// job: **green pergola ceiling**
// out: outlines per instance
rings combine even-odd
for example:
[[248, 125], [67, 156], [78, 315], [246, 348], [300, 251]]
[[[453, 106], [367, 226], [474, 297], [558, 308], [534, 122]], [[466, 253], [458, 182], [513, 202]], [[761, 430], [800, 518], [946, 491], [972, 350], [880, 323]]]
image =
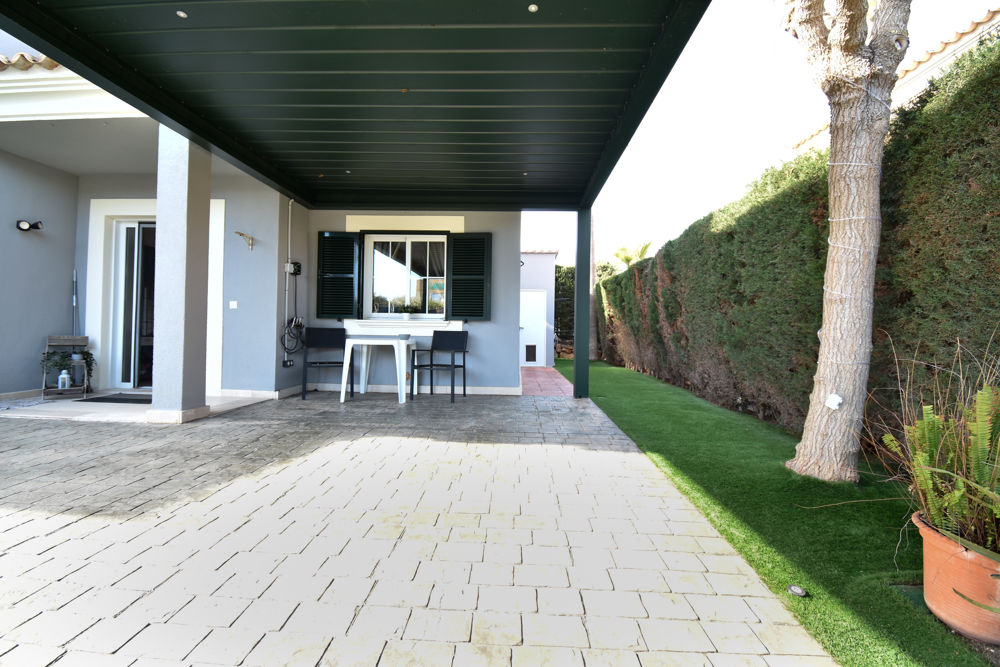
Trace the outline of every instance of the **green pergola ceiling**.
[[303, 203], [317, 208], [573, 209], [590, 207], [704, 12], [710, 0], [534, 0], [537, 11], [529, 11], [530, 0], [191, 0], [184, 2], [125, 0], [4, 0], [0, 5], [0, 27]]

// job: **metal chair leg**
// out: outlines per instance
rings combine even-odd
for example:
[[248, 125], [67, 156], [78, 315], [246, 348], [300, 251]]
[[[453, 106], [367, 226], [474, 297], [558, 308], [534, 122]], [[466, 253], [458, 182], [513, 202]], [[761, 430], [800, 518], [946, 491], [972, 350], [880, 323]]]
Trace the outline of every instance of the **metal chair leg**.
[[451, 365], [450, 369], [451, 381], [451, 402], [454, 403], [455, 401], [455, 353], [453, 350], [451, 353]]

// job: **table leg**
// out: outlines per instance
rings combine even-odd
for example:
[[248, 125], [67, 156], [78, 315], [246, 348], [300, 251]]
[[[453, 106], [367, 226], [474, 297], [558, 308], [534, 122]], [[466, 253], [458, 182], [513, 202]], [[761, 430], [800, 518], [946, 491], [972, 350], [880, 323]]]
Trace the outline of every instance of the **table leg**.
[[344, 362], [342, 372], [342, 379], [340, 399], [341, 404], [345, 402], [346, 390], [348, 385], [351, 362], [351, 358], [353, 345], [349, 339], [346, 342], [344, 353]]
[[373, 345], [363, 344], [361, 350], [360, 389], [360, 393], [365, 394], [367, 391], [371, 366], [372, 346]]
[[398, 402], [402, 404], [406, 402], [406, 384], [405, 379], [406, 361], [405, 359], [406, 345], [405, 341], [396, 341], [393, 346], [395, 354], [395, 358], [397, 381]]

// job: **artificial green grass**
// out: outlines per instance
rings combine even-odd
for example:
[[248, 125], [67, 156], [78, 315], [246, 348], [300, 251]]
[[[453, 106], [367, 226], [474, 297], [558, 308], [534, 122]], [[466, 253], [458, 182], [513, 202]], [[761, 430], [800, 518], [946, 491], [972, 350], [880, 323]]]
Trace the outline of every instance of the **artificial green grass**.
[[[795, 475], [783, 466], [793, 456], [796, 440], [776, 426], [715, 406], [685, 391], [636, 372], [594, 361], [590, 367], [590, 397], [651, 459], [706, 516], [835, 659], [843, 665], [982, 665], [987, 664], [926, 611], [921, 611], [888, 584], [920, 581], [921, 547], [918, 533], [907, 524], [910, 511], [897, 486], [869, 471], [863, 472], [861, 485], [827, 483]], [[784, 591], [789, 584], [803, 586], [810, 596], [800, 599]], [[555, 367], [572, 380], [572, 361], [558, 360]]]

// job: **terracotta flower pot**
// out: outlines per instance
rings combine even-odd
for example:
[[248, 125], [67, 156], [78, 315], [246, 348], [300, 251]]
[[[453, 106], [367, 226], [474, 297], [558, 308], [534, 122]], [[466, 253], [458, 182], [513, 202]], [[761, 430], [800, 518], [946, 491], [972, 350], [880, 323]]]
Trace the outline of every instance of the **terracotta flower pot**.
[[913, 513], [912, 520], [920, 532], [923, 543], [924, 599], [932, 613], [954, 630], [969, 637], [993, 644], [1000, 644], [1000, 613], [983, 608], [974, 603], [1000, 609], [1000, 563], [961, 545], [939, 532], [923, 520], [918, 513]]

